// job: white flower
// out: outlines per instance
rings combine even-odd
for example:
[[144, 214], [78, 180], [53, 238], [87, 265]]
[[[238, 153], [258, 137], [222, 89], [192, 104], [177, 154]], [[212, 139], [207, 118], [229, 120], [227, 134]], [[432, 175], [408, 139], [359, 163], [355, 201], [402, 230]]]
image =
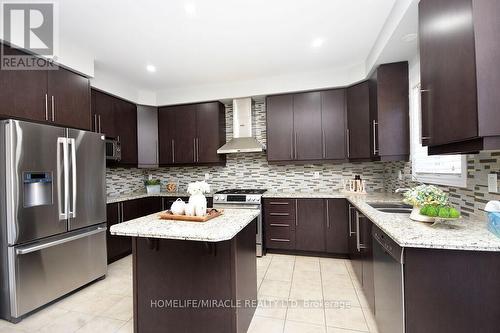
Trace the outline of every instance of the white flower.
[[210, 185], [205, 181], [201, 181], [197, 182], [189, 183], [187, 188], [187, 192], [191, 195], [196, 195], [200, 194], [209, 193], [210, 191]]

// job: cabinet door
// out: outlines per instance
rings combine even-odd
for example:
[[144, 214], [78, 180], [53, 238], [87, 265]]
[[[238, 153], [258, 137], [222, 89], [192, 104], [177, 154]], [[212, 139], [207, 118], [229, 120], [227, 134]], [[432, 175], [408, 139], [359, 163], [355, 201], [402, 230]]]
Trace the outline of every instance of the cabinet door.
[[60, 69], [48, 71], [48, 81], [49, 111], [49, 118], [59, 125], [86, 130], [91, 130], [91, 96], [89, 79], [60, 67]]
[[323, 147], [321, 109], [321, 92], [307, 92], [309, 93], [294, 94], [293, 97], [294, 123], [294, 141], [295, 159], [300, 161], [313, 160], [321, 160], [324, 156]]
[[325, 208], [323, 199], [297, 199], [296, 220], [296, 238], [295, 242], [296, 246], [296, 250], [324, 252], [325, 250], [325, 240], [324, 236], [325, 232]]
[[391, 64], [381, 65], [377, 70], [377, 110], [378, 126], [375, 128], [378, 139], [379, 154], [381, 157], [388, 156], [407, 156], [410, 154], [409, 117], [409, 101], [408, 66], [408, 62], [401, 62]]
[[322, 126], [323, 158], [329, 160], [345, 159], [347, 154], [346, 153], [346, 114], [345, 89], [338, 89], [321, 92], [321, 108]]
[[163, 107], [159, 108], [158, 115], [158, 126], [159, 148], [159, 159], [161, 165], [167, 165], [175, 163], [174, 155], [175, 145], [174, 137], [175, 127], [175, 108], [171, 107]]
[[121, 143], [121, 149], [122, 157], [119, 163], [122, 165], [137, 165], [138, 161], [137, 125], [137, 109], [136, 105], [114, 97], [114, 106], [113, 110], [115, 119], [118, 121], [119, 125], [117, 129], [118, 138]]
[[[431, 138], [425, 142], [431, 145], [438, 145], [450, 143], [476, 137], [478, 133], [478, 127], [475, 50], [474, 33], [471, 0], [458, 0], [454, 1], [442, 0], [422, 0], [419, 4], [419, 30], [420, 60], [422, 99], [421, 106], [423, 115], [422, 119], [423, 135]], [[460, 24], [448, 24], [444, 29], [438, 22], [442, 22], [443, 17], [460, 17]]]
[[225, 142], [225, 115], [224, 106], [218, 102], [214, 102], [210, 103], [205, 103], [197, 105], [197, 125], [196, 148], [196, 163], [213, 163], [224, 162], [226, 155], [217, 154], [217, 149], [221, 147]]
[[347, 204], [345, 199], [329, 199], [325, 201], [326, 207], [326, 230], [325, 234], [326, 242], [326, 252], [338, 254], [348, 254], [349, 252], [348, 240], [349, 234], [349, 230], [348, 211]]
[[107, 204], [107, 227], [106, 236], [107, 240], [106, 244], [107, 248], [107, 258], [108, 264], [118, 259], [123, 256], [123, 245], [126, 237], [111, 235], [110, 231], [110, 227], [115, 224], [119, 223], [119, 215], [120, 203], [114, 203], [112, 204]]
[[92, 109], [94, 127], [96, 132], [103, 133], [107, 137], [111, 138], [115, 138], [119, 135], [117, 130], [118, 124], [115, 118], [114, 105], [114, 97], [104, 93], [96, 90], [92, 90], [92, 97], [94, 100], [92, 101], [93, 111]]
[[[0, 115], [7, 118], [11, 117], [37, 121], [44, 121], [48, 120], [48, 106], [47, 85], [47, 71], [37, 70], [0, 70]], [[14, 56], [25, 55], [23, 52], [9, 47], [5, 45], [1, 45], [4, 49], [5, 54]]]
[[349, 136], [348, 141], [349, 152], [348, 157], [351, 159], [371, 159], [371, 136], [369, 94], [369, 82], [363, 82], [347, 89], [347, 111]]
[[195, 162], [196, 130], [196, 106], [192, 105], [175, 106], [175, 127], [176, 129], [174, 133], [174, 158], [175, 164], [192, 164]]
[[266, 99], [267, 117], [267, 157], [268, 161], [289, 161], [294, 159], [293, 140], [293, 99], [292, 95], [280, 95], [278, 96], [271, 96]]
[[356, 225], [357, 211], [355, 207], [350, 204], [348, 209], [349, 219], [349, 238], [348, 242], [349, 248], [349, 256], [351, 260], [351, 264], [354, 272], [357, 279], [360, 284], [362, 283], [362, 273], [363, 269], [360, 252], [358, 251], [357, 242], [357, 234]]

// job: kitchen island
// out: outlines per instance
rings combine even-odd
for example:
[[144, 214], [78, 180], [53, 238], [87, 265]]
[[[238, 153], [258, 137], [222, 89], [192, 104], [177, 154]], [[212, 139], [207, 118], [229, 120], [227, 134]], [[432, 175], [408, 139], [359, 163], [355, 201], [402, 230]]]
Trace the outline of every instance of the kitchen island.
[[256, 249], [255, 245], [256, 219], [260, 215], [260, 210], [244, 210], [226, 209], [223, 215], [204, 223], [160, 220], [157, 213], [111, 226], [111, 234], [132, 237], [133, 247], [133, 278], [134, 332], [229, 332], [246, 332], [257, 306]]

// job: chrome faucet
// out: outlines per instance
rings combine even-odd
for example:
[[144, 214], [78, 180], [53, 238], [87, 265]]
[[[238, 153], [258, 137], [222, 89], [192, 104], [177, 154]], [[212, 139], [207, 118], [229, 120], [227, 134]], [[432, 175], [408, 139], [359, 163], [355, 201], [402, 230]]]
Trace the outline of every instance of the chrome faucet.
[[395, 191], [395, 193], [403, 193], [407, 192], [411, 190], [410, 188], [397, 188]]

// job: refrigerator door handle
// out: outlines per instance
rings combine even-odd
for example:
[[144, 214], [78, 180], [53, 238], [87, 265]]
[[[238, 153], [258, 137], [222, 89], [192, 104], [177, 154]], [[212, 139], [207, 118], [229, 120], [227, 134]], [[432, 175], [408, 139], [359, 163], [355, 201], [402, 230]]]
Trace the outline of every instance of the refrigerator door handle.
[[[57, 190], [58, 200], [59, 220], [67, 220], [68, 216], [68, 196], [69, 186], [68, 173], [69, 173], [68, 166], [68, 139], [60, 136], [57, 140], [57, 175], [58, 185]], [[61, 146], [62, 148], [62, 167], [61, 164]], [[63, 183], [63, 190], [61, 190], [61, 183]], [[60, 192], [64, 191], [64, 193]]]
[[71, 177], [72, 185], [71, 198], [69, 210], [69, 218], [76, 218], [76, 210], [77, 188], [77, 180], [76, 157], [76, 142], [74, 138], [70, 138], [69, 140], [68, 138], [68, 145], [71, 145]]
[[85, 232], [68, 237], [57, 240], [44, 243], [26, 247], [16, 249], [16, 254], [19, 255], [27, 254], [58, 245], [73, 241], [78, 239], [87, 237], [96, 234], [106, 231], [108, 229], [105, 227], [97, 227], [99, 228], [89, 231]]

